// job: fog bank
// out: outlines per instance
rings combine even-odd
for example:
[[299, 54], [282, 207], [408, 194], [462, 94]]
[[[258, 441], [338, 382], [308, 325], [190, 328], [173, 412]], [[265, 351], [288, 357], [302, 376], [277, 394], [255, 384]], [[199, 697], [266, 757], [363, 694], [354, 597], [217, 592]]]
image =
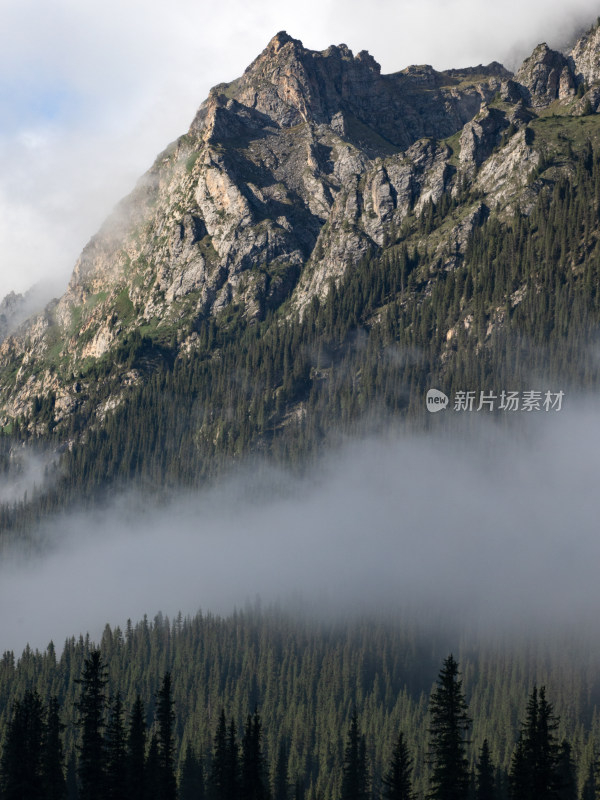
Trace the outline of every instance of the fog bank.
[[471, 426], [451, 430], [440, 420], [428, 435], [375, 437], [349, 443], [326, 458], [306, 477], [299, 479], [263, 464], [246, 466], [209, 491], [180, 495], [161, 508], [148, 498], [127, 494], [97, 514], [75, 514], [43, 529], [49, 550], [31, 561], [15, 555], [0, 566], [0, 651], [31, 645], [43, 649], [51, 638], [59, 647], [66, 637], [88, 631], [97, 639], [105, 623], [120, 624], [159, 612], [192, 614], [201, 609], [224, 614], [259, 595], [263, 602], [301, 600], [325, 614], [347, 611], [361, 613], [410, 607], [416, 615], [443, 612], [451, 623], [501, 631], [546, 626], [553, 630], [593, 619], [600, 600], [597, 572], [600, 561], [598, 474], [600, 466], [600, 424], [596, 407], [569, 405], [558, 413], [533, 413], [520, 419], [519, 429], [494, 425], [481, 414], [470, 414]]

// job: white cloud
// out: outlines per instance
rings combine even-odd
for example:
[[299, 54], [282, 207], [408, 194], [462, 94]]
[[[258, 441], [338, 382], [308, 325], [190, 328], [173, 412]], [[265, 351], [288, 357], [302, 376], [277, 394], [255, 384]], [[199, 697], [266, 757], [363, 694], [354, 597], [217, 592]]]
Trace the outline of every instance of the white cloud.
[[552, 1], [438, 0], [377, 0], [368, 6], [358, 0], [307, 0], [303, 3], [262, 0], [252, 4], [234, 0], [210, 3], [193, 0], [93, 0], [83, 3], [72, 0], [3, 0], [0, 57], [0, 260], [0, 297], [11, 289], [22, 290], [43, 277], [65, 285], [78, 253], [109, 211], [170, 141], [185, 131], [211, 85], [237, 77], [278, 30], [285, 29], [313, 50], [344, 41], [354, 50], [369, 49], [388, 73], [414, 63], [430, 63], [439, 68], [523, 57], [542, 38], [559, 45], [574, 28], [593, 22], [598, 10], [591, 0]]

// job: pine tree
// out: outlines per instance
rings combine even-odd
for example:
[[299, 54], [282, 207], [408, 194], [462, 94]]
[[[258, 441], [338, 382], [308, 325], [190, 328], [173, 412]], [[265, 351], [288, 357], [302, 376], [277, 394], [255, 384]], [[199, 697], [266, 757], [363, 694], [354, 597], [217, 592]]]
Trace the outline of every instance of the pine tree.
[[127, 739], [126, 762], [126, 779], [128, 796], [129, 800], [144, 800], [145, 796], [146, 774], [145, 775], [146, 725], [144, 707], [141, 699], [138, 694], [131, 712]]
[[267, 769], [265, 760], [262, 750], [262, 725], [257, 710], [253, 716], [248, 716], [242, 741], [240, 797], [244, 800], [265, 800], [269, 797], [267, 778]]
[[556, 730], [559, 722], [554, 715], [552, 706], [546, 699], [544, 686], [538, 691], [535, 685], [528, 702], [525, 724], [524, 722], [511, 766], [511, 795], [514, 800], [536, 800], [541, 797], [547, 800], [558, 798], [561, 781], [559, 773], [559, 749], [556, 739]]
[[471, 726], [471, 721], [467, 714], [468, 708], [462, 689], [462, 681], [459, 677], [458, 665], [451, 653], [445, 660], [438, 677], [437, 685], [430, 698], [430, 736], [429, 759], [432, 768], [430, 797], [434, 800], [466, 800], [469, 788], [469, 769], [466, 754], [466, 745], [465, 736]]
[[537, 767], [534, 771], [534, 791], [537, 797], [547, 796], [548, 798], [558, 796], [558, 791], [560, 787], [559, 758], [560, 749], [556, 738], [556, 731], [558, 727], [558, 720], [554, 715], [552, 705], [545, 699], [545, 686], [541, 686], [539, 693], [537, 732], [537, 738], [535, 750], [537, 758]]
[[107, 683], [106, 668], [99, 650], [92, 650], [85, 661], [82, 678], [78, 681], [82, 687], [81, 696], [77, 704], [78, 722], [81, 732], [78, 769], [81, 800], [105, 800], [106, 792], [107, 757], [104, 737], [106, 700], [105, 689]]
[[123, 707], [121, 698], [118, 692], [110, 705], [110, 713], [106, 733], [107, 767], [107, 800], [125, 800], [129, 798], [127, 776], [127, 743], [123, 715]]
[[47, 715], [44, 738], [42, 773], [45, 800], [64, 800], [67, 794], [67, 787], [65, 778], [63, 746], [62, 741], [62, 732], [64, 728], [60, 720], [60, 715], [58, 699], [54, 696], [48, 703]]
[[235, 723], [233, 718], [228, 728], [224, 711], [222, 709], [214, 739], [213, 754], [209, 784], [209, 800], [238, 800], [240, 784], [240, 774], [239, 753]]
[[392, 754], [392, 758], [387, 772], [382, 779], [383, 787], [382, 795], [385, 800], [413, 800], [414, 796], [411, 779], [412, 769], [412, 760], [403, 733], [400, 732]]
[[241, 782], [239, 748], [237, 737], [237, 730], [234, 719], [232, 717], [227, 731], [226, 750], [226, 780], [224, 800], [238, 800], [240, 791]]
[[158, 741], [160, 772], [159, 784], [161, 800], [176, 800], [177, 789], [174, 765], [174, 724], [175, 720], [174, 705], [172, 698], [171, 672], [165, 672], [161, 687], [157, 695], [157, 709], [156, 713], [158, 726]]
[[344, 756], [341, 793], [341, 800], [365, 800], [369, 797], [368, 784], [368, 777], [365, 740], [360, 731], [356, 710], [354, 710], [350, 722]]
[[494, 766], [492, 762], [487, 737], [483, 743], [480, 752], [477, 764], [476, 795], [476, 800], [494, 800], [495, 796], [495, 781], [494, 777], [495, 773]]
[[510, 795], [513, 800], [525, 800], [532, 796], [532, 776], [527, 759], [525, 751], [525, 747], [523, 733], [519, 738], [511, 760], [511, 767], [509, 777]]
[[572, 755], [572, 750], [569, 742], [563, 740], [559, 748], [557, 763], [557, 779], [558, 797], [562, 800], [578, 800], [577, 784], [576, 767]]
[[227, 726], [224, 708], [222, 709], [217, 726], [214, 738], [210, 777], [209, 780], [209, 800], [221, 800], [224, 796], [227, 783]]

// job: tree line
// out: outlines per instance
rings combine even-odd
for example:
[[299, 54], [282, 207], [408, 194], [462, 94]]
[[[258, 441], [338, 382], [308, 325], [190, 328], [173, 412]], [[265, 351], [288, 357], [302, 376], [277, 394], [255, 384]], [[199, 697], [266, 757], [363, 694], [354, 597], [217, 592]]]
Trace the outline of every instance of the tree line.
[[[260, 708], [265, 751], [272, 773], [280, 747], [285, 746], [290, 776], [304, 778], [307, 800], [339, 796], [345, 734], [355, 708], [366, 738], [374, 792], [380, 792], [380, 776], [384, 775], [398, 730], [409, 733], [414, 754], [413, 785], [422, 796], [427, 788], [428, 709], [430, 692], [445, 653], [453, 648], [462, 635], [447, 624], [425, 631], [410, 617], [397, 612], [392, 620], [317, 621], [270, 609], [248, 608], [223, 618], [205, 613], [171, 620], [161, 615], [119, 628], [106, 626], [99, 643], [108, 671], [108, 695], [120, 694], [128, 714], [139, 694], [144, 699], [145, 723], [149, 730], [155, 725], [157, 696], [164, 673], [170, 671], [176, 720], [174, 728], [178, 770], [189, 744], [198, 755], [211, 753], [218, 712], [223, 705], [241, 732], [249, 710]], [[471, 635], [456, 653], [463, 668], [465, 692], [474, 722], [468, 754], [471, 767], [486, 737], [497, 766], [508, 772], [525, 699], [533, 684], [550, 686], [559, 718], [558, 737], [571, 742], [579, 784], [583, 784], [600, 738], [600, 654], [586, 641], [563, 636], [536, 638], [532, 632], [527, 641], [512, 640], [499, 644]], [[77, 712], [81, 684], [76, 683], [94, 646], [88, 637], [67, 638], [59, 653], [52, 643], [41, 652], [27, 647], [19, 657], [8, 651], [0, 659], [0, 744], [14, 705], [29, 690], [36, 690], [46, 705], [56, 696], [62, 708], [63, 738], [67, 762], [78, 745]]]
[[[178, 760], [174, 730], [176, 722], [170, 672], [165, 673], [155, 698], [154, 722], [148, 727], [143, 702], [139, 694], [126, 715], [120, 692], [107, 695], [108, 669], [99, 649], [92, 649], [77, 680], [80, 690], [76, 706], [77, 744], [66, 764], [61, 709], [56, 696], [44, 704], [37, 691], [29, 689], [15, 701], [6, 728], [0, 760], [0, 800], [305, 800], [306, 776], [290, 776], [287, 746], [282, 739], [272, 771], [264, 750], [262, 721], [257, 709], [248, 715], [240, 737], [233, 717], [228, 721], [223, 707], [219, 716], [210, 751], [204, 758], [189, 742]], [[452, 654], [445, 659], [429, 699], [427, 764], [429, 800], [596, 800], [600, 794], [598, 763], [592, 760], [580, 794], [570, 743], [557, 737], [558, 720], [543, 686], [532, 690], [508, 771], [494, 764], [488, 739], [484, 739], [473, 767], [467, 756], [468, 734], [472, 724], [457, 662]], [[414, 747], [410, 730], [397, 732], [386, 771], [378, 778], [372, 772], [367, 741], [354, 708], [350, 720], [343, 757], [341, 786], [337, 800], [418, 800], [421, 796], [413, 786]]]

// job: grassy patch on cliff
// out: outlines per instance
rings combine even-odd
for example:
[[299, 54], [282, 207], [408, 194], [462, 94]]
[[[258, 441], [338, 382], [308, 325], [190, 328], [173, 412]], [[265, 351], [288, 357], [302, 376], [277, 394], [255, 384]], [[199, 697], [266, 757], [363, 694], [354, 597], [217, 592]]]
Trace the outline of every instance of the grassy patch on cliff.
[[576, 153], [580, 152], [589, 140], [594, 146], [600, 144], [600, 116], [595, 115], [580, 117], [552, 115], [541, 117], [532, 121], [530, 125], [535, 134], [535, 143], [536, 149], [540, 149], [540, 145], [545, 146], [548, 153], [570, 159], [574, 158]]

